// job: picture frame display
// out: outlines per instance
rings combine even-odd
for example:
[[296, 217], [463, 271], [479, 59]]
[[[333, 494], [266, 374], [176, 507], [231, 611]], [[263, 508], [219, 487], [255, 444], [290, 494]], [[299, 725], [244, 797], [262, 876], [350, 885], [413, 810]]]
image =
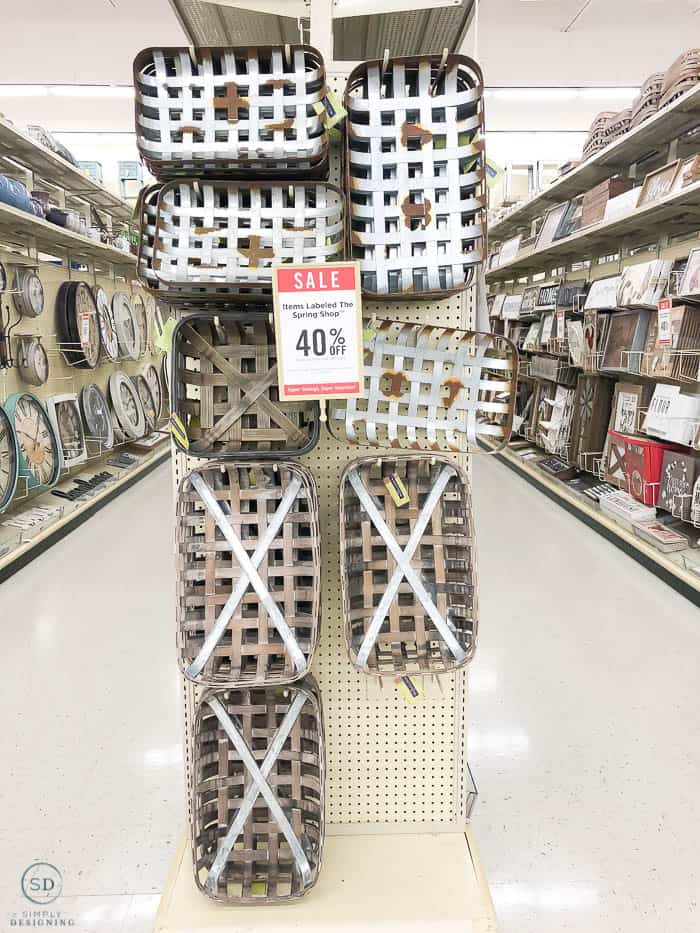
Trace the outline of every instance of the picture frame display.
[[540, 250], [548, 246], [553, 242], [561, 221], [568, 210], [569, 202], [565, 202], [550, 209], [545, 215], [542, 226], [538, 235], [536, 249]]
[[562, 216], [553, 237], [553, 241], [570, 237], [580, 229], [582, 225], [583, 209], [583, 199], [579, 198], [570, 202], [566, 210]]
[[639, 373], [649, 318], [649, 311], [641, 310], [634, 310], [626, 312], [619, 312], [611, 315], [610, 328], [606, 339], [600, 366], [602, 371]]
[[675, 161], [647, 175], [642, 186], [637, 205], [640, 208], [662, 199], [671, 193], [680, 167], [680, 159]]
[[679, 295], [683, 297], [700, 297], [700, 248], [691, 250], [679, 289]]
[[587, 295], [584, 310], [611, 310], [617, 308], [617, 298], [618, 290], [622, 277], [620, 274], [599, 279], [592, 282]]

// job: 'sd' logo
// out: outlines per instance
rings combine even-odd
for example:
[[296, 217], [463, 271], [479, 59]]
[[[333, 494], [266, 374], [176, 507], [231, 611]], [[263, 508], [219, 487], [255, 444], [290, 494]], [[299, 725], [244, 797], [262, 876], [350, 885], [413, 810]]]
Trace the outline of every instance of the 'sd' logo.
[[21, 885], [24, 896], [35, 904], [44, 905], [51, 903], [57, 899], [61, 893], [63, 883], [62, 876], [57, 868], [47, 862], [37, 862], [29, 866], [22, 875]]

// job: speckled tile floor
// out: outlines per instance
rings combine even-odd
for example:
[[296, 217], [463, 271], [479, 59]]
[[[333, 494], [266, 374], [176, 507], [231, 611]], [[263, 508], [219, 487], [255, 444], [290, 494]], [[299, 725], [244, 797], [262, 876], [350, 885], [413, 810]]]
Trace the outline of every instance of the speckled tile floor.
[[[700, 782], [697, 659], [700, 654], [700, 616], [697, 609], [496, 462], [480, 458], [475, 467], [474, 492], [479, 548], [481, 631], [479, 649], [470, 674], [470, 758], [481, 792], [472, 822], [503, 933], [692, 933], [700, 929], [696, 792]], [[29, 908], [74, 920], [74, 933], [149, 933], [184, 817], [179, 690], [174, 643], [170, 476], [167, 466], [155, 472], [81, 528], [0, 587], [3, 664], [0, 698], [3, 751], [0, 778], [0, 931], [13, 930]], [[34, 907], [21, 895], [21, 873], [36, 860], [51, 862], [63, 873], [63, 895], [48, 908]]]

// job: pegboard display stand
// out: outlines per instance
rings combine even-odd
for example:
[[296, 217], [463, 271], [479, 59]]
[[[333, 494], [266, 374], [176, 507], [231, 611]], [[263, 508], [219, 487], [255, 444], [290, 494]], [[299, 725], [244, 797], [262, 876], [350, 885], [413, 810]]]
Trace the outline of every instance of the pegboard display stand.
[[[408, 704], [391, 676], [379, 679], [359, 673], [350, 663], [345, 642], [339, 563], [339, 479], [346, 465], [360, 457], [383, 452], [339, 443], [324, 426], [318, 446], [298, 460], [311, 470], [319, 488], [322, 562], [321, 638], [312, 668], [322, 692], [327, 748], [326, 815], [327, 850], [318, 885], [301, 903], [290, 907], [229, 909], [210, 903], [195, 889], [188, 844], [182, 844], [165, 890], [155, 930], [187, 931], [229, 928], [234, 921], [237, 930], [284, 930], [306, 925], [323, 930], [334, 928], [338, 916], [364, 910], [366, 925], [358, 919], [358, 929], [392, 920], [391, 929], [404, 929], [407, 924], [432, 919], [436, 902], [445, 916], [444, 931], [496, 930], [487, 889], [465, 835], [473, 787], [467, 763], [467, 677], [464, 670], [447, 676], [418, 678], [426, 697], [419, 703]], [[472, 291], [437, 300], [383, 302], [363, 301], [363, 315], [469, 329], [474, 317]], [[184, 681], [184, 733], [188, 807], [191, 783], [191, 739], [198, 688]], [[173, 456], [175, 487], [200, 462], [174, 449]], [[330, 150], [331, 182], [339, 183], [341, 175], [341, 150], [336, 144]], [[330, 86], [341, 97], [348, 75], [334, 70], [327, 75]], [[415, 911], [405, 914], [405, 925], [398, 924], [393, 908], [404, 911], [411, 902]], [[370, 910], [372, 900], [381, 896], [383, 910]], [[455, 461], [468, 470], [468, 457], [454, 456]], [[413, 895], [411, 879], [421, 877]]]

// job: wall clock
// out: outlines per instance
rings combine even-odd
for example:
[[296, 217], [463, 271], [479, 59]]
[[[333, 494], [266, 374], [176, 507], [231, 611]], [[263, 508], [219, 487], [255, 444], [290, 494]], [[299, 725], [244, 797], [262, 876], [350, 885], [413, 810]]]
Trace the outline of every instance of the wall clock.
[[44, 291], [41, 281], [36, 273], [32, 269], [21, 268], [16, 270], [14, 285], [13, 299], [16, 310], [22, 317], [38, 318], [44, 309]]
[[137, 294], [132, 301], [132, 308], [136, 325], [138, 330], [139, 358], [145, 354], [148, 343], [148, 328], [146, 307], [142, 298]]
[[86, 439], [99, 446], [101, 450], [113, 448], [114, 442], [114, 430], [106, 397], [100, 388], [93, 382], [83, 387], [80, 394], [80, 406], [86, 433]]
[[22, 381], [33, 386], [41, 386], [47, 382], [49, 375], [49, 361], [45, 348], [38, 337], [20, 335], [17, 339], [18, 343], [17, 350], [17, 368]]
[[59, 479], [61, 468], [60, 442], [49, 417], [41, 401], [30, 393], [16, 393], [8, 398], [5, 408], [14, 428], [18, 446], [18, 477], [26, 480], [28, 488], [54, 485]]
[[12, 423], [2, 407], [0, 407], [0, 511], [4, 510], [14, 496], [18, 477], [18, 445]]
[[[154, 335], [157, 331], [157, 319], [159, 316], [155, 299], [151, 295], [146, 295], [144, 299], [145, 303], [147, 338], [146, 351], [152, 352], [153, 348]], [[161, 328], [162, 331], [162, 323]]]
[[139, 374], [134, 377], [133, 381], [137, 390], [146, 421], [147, 433], [151, 433], [156, 428], [157, 418], [156, 405], [149, 384], [143, 375]]
[[132, 381], [124, 372], [119, 371], [111, 375], [109, 385], [111, 401], [121, 427], [127, 437], [131, 439], [138, 439], [144, 435], [146, 428], [146, 419], [137, 390]]
[[109, 409], [110, 415], [110, 419], [112, 427], [114, 440], [114, 445], [119, 445], [123, 444], [127, 441], [127, 437], [120, 425], [119, 420], [113, 406], [111, 404]]
[[136, 361], [140, 355], [140, 334], [134, 311], [128, 295], [123, 292], [116, 292], [112, 299], [112, 305], [120, 353], [124, 357]]
[[73, 394], [62, 394], [52, 396], [47, 399], [47, 405], [48, 413], [54, 428], [58, 435], [61, 446], [63, 467], [67, 469], [85, 461], [87, 457], [84, 433], [77, 395]]
[[156, 412], [156, 418], [160, 417], [162, 409], [162, 393], [160, 377], [156, 368], [153, 364], [149, 364], [145, 369], [143, 374], [152, 394]]
[[100, 333], [103, 350], [110, 361], [116, 361], [119, 356], [119, 345], [113, 311], [105, 291], [102, 287], [98, 286], [94, 291], [95, 302], [97, 309]]
[[60, 339], [63, 345], [61, 349], [69, 365], [91, 369], [95, 368], [99, 360], [101, 344], [99, 323], [96, 303], [89, 286], [83, 282], [63, 282], [59, 289], [56, 302], [57, 325]]

